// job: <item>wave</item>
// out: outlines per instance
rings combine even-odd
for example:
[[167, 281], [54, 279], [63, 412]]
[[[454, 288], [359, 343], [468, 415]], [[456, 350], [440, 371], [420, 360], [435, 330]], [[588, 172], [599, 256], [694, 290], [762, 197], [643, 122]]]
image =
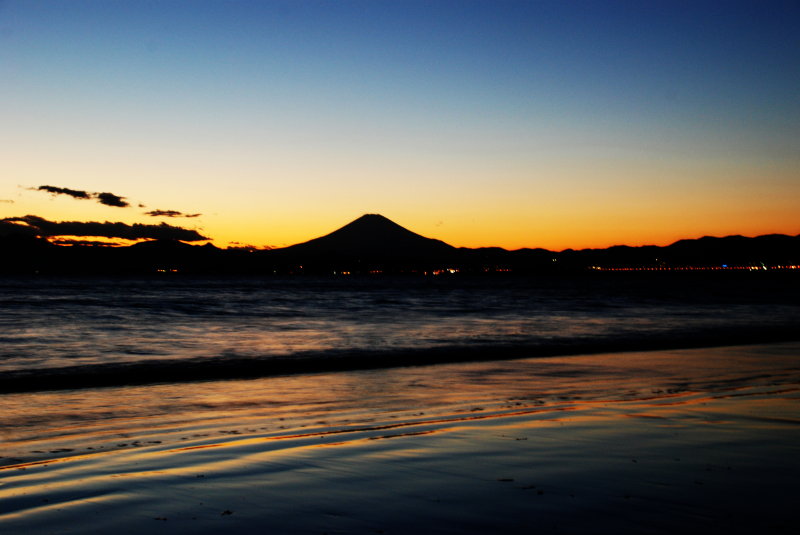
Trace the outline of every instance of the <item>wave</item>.
[[0, 372], [0, 394], [173, 383], [262, 378], [271, 376], [306, 374], [469, 362], [626, 352], [700, 348], [800, 341], [800, 333], [794, 324], [769, 327], [735, 328], [730, 327], [678, 333], [673, 332], [592, 338], [552, 338], [521, 343], [464, 343], [438, 346], [383, 349], [334, 349], [322, 351], [302, 351], [287, 355], [238, 356], [234, 355], [194, 358], [169, 358], [130, 362], [98, 363], [58, 367], [18, 369]]

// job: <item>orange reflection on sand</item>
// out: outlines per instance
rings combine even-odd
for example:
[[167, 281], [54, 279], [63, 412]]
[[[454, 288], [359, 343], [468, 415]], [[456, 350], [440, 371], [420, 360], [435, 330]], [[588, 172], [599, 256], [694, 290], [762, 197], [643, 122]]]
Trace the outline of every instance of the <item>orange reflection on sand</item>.
[[[800, 372], [795, 368], [799, 344], [582, 356], [464, 364], [245, 380], [7, 395], [0, 419], [0, 436], [3, 444], [1, 464], [16, 466], [53, 459], [125, 451], [181, 451], [229, 442], [237, 437], [265, 440], [297, 440], [313, 437], [371, 432], [423, 425], [447, 425], [489, 418], [527, 416], [564, 411], [601, 414], [622, 412], [673, 416], [714, 398], [719, 401], [729, 397], [771, 398], [797, 395]], [[774, 407], [775, 416], [792, 420], [791, 407]]]

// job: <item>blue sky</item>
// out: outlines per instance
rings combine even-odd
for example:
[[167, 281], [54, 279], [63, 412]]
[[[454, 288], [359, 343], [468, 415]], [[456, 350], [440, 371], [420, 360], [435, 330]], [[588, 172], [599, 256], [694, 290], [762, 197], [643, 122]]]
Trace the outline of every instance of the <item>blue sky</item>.
[[113, 192], [147, 207], [205, 214], [196, 224], [220, 246], [235, 240], [264, 246], [288, 244], [322, 235], [365, 213], [381, 213], [416, 231], [457, 245], [556, 248], [658, 243], [710, 234], [800, 233], [800, 2], [20, 2], [0, 3], [0, 156], [6, 163], [0, 187], [2, 217], [32, 214], [54, 220], [151, 221], [135, 208], [120, 210], [24, 189], [44, 185]]

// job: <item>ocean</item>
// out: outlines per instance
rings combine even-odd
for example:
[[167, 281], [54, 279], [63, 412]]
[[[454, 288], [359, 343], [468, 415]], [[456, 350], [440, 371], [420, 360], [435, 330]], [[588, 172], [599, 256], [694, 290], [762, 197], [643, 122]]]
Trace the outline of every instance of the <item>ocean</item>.
[[764, 273], [681, 276], [407, 277], [109, 278], [4, 278], [0, 284], [0, 527], [11, 532], [46, 533], [65, 526], [80, 533], [223, 532], [268, 528], [278, 533], [381, 532], [495, 533], [525, 526], [541, 531], [656, 533], [698, 530], [749, 533], [761, 526], [794, 528], [800, 423], [800, 286], [794, 277]]
[[796, 339], [800, 315], [800, 293], [796, 277], [748, 273], [728, 276], [585, 276], [530, 278], [498, 277], [465, 277], [177, 278], [7, 278], [0, 280], [0, 392], [250, 377], [347, 369], [363, 369], [437, 363], [619, 351], [731, 345]]

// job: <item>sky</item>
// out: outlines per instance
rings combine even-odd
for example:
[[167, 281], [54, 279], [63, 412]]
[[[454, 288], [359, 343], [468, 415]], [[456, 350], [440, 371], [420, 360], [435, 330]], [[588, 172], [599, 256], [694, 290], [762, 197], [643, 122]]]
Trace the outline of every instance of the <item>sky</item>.
[[491, 1], [132, 1], [0, 1], [0, 220], [53, 233], [103, 234], [98, 228], [126, 228], [128, 238], [153, 238], [173, 227], [195, 243], [283, 247], [326, 234], [367, 213], [379, 213], [414, 232], [458, 246], [542, 247], [553, 250], [668, 243], [708, 235], [800, 234], [800, 1]]

